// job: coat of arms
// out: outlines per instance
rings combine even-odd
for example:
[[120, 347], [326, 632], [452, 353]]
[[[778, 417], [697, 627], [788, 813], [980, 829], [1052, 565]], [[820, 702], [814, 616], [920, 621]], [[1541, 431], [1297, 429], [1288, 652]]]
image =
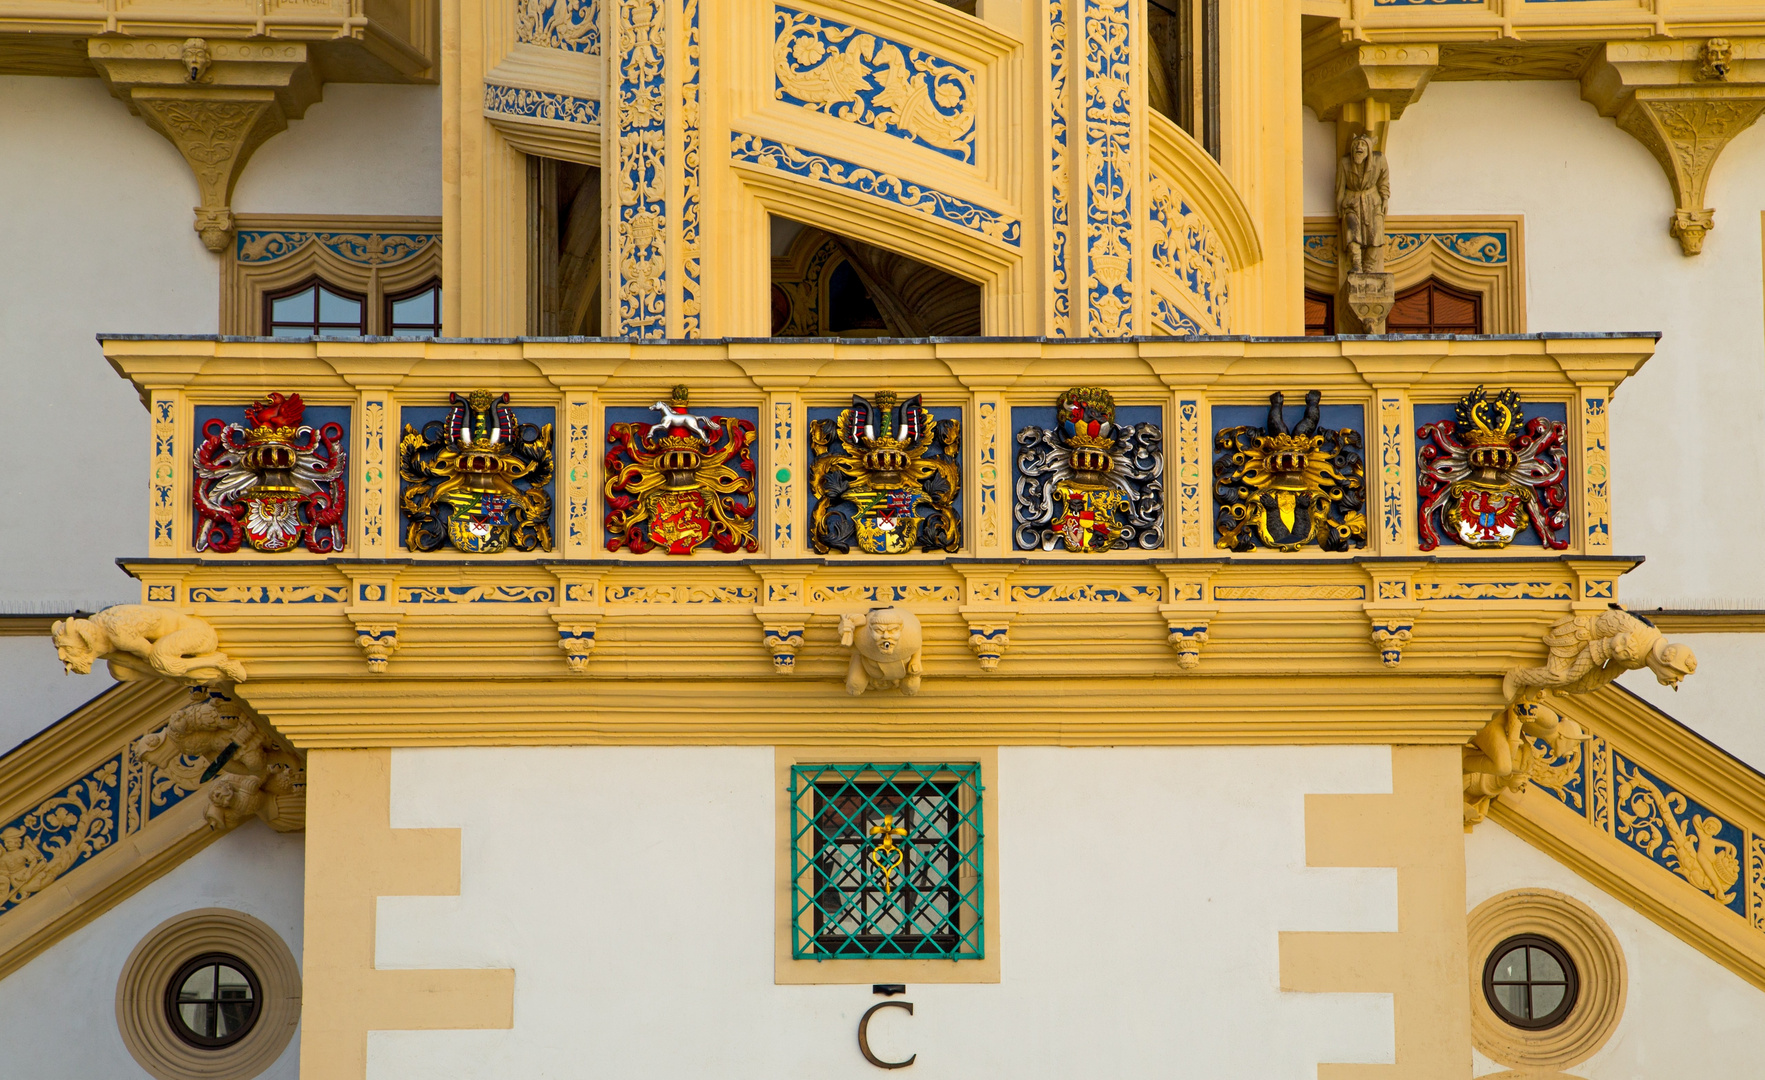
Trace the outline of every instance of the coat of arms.
[[201, 551], [235, 552], [246, 541], [256, 551], [276, 553], [289, 551], [303, 541], [311, 553], [334, 553], [342, 548], [346, 502], [347, 456], [342, 447], [343, 433], [340, 424], [328, 423], [318, 428], [303, 424], [305, 406], [299, 394], [270, 393], [267, 399], [244, 407], [245, 424], [212, 419], [203, 424], [203, 440], [195, 452], [196, 481], [193, 493], [196, 517], [195, 549]]
[[917, 395], [901, 403], [893, 392], [882, 391], [869, 404], [860, 396], [834, 420], [816, 420], [810, 427], [812, 456], [810, 482], [816, 502], [811, 517], [811, 543], [816, 552], [859, 550], [876, 554], [901, 554], [915, 549], [957, 551], [961, 543], [961, 522], [954, 505], [960, 486], [959, 423], [950, 419], [938, 421]]
[[476, 554], [501, 552], [512, 546], [520, 551], [551, 550], [551, 500], [545, 488], [553, 474], [552, 425], [521, 424], [509, 405], [510, 395], [478, 390], [465, 397], [449, 393], [450, 410], [446, 421], [430, 421], [420, 431], [407, 423], [399, 448], [399, 471], [406, 484], [401, 506], [408, 520], [407, 547], [417, 551], [434, 551], [447, 542], [459, 551]]
[[1569, 539], [1557, 536], [1568, 524], [1565, 502], [1564, 424], [1539, 417], [1527, 421], [1517, 392], [1510, 389], [1487, 395], [1481, 385], [1458, 401], [1455, 420], [1420, 426], [1416, 434], [1420, 440], [1418, 485], [1420, 550], [1432, 551], [1442, 542], [1435, 526], [1436, 518], [1450, 539], [1472, 548], [1503, 548], [1530, 526], [1547, 549], [1566, 549]]
[[688, 555], [708, 541], [716, 552], [757, 551], [758, 543], [752, 522], [755, 462], [751, 453], [758, 437], [751, 422], [737, 418], [699, 415], [688, 411], [688, 389], [683, 385], [674, 387], [670, 401], [657, 401], [651, 408], [661, 415], [656, 423], [616, 423], [609, 428], [608, 441], [616, 446], [606, 455], [607, 549], [614, 552], [623, 547], [640, 554], [661, 546], [668, 554]]
[[1308, 391], [1303, 416], [1289, 428], [1285, 417], [1283, 393], [1272, 393], [1266, 425], [1244, 425], [1221, 430], [1216, 437], [1215, 479], [1217, 547], [1248, 552], [1258, 545], [1289, 553], [1314, 544], [1332, 552], [1365, 545], [1367, 529], [1364, 507], [1364, 466], [1360, 433], [1350, 428], [1332, 429], [1321, 426], [1321, 392]]
[[1060, 395], [1056, 404], [1056, 429], [1026, 427], [1016, 434], [1018, 478], [1014, 510], [1018, 548], [1052, 550], [1058, 542], [1069, 552], [1091, 553], [1137, 546], [1146, 550], [1161, 547], [1164, 539], [1162, 431], [1157, 424], [1116, 425], [1114, 400], [1106, 389], [1079, 386]]

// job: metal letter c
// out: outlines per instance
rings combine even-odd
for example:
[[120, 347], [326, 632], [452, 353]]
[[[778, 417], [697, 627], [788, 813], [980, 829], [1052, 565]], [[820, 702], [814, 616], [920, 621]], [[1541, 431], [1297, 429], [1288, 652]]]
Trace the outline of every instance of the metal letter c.
[[913, 1003], [893, 1000], [877, 1003], [865, 1011], [858, 1026], [857, 1036], [858, 1046], [865, 1059], [874, 1066], [884, 1069], [897, 1069], [912, 1065], [917, 1057], [916, 1053], [904, 1061], [890, 1062], [878, 1058], [871, 1049], [868, 1042], [868, 1026], [872, 1017], [878, 1010], [891, 1007], [905, 1009], [909, 1015], [913, 1014]]

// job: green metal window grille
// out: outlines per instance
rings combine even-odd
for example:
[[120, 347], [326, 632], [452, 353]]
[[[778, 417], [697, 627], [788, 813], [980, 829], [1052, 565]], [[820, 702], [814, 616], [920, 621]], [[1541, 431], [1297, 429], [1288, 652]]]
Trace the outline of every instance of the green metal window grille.
[[791, 772], [793, 957], [800, 959], [869, 958], [984, 958], [982, 784], [979, 764], [864, 764], [794, 765]]

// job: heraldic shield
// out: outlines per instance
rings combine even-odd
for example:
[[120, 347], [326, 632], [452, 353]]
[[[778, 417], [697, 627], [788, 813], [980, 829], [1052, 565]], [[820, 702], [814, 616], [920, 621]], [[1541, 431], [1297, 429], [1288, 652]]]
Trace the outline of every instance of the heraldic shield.
[[914, 550], [955, 552], [961, 545], [961, 522], [954, 504], [960, 489], [959, 422], [949, 419], [938, 421], [917, 395], [901, 403], [893, 392], [877, 392], [873, 404], [859, 397], [835, 419], [815, 420], [810, 427], [812, 458], [809, 478], [815, 502], [811, 517], [811, 544], [818, 553], [856, 549], [873, 554], [901, 554]]
[[450, 392], [447, 421], [429, 421], [420, 431], [407, 423], [399, 448], [399, 472], [406, 485], [400, 505], [408, 521], [406, 544], [414, 551], [433, 551], [448, 543], [461, 552], [476, 554], [498, 553], [512, 547], [522, 551], [551, 550], [551, 500], [546, 488], [553, 474], [552, 425], [521, 424], [509, 405], [510, 395], [478, 390], [464, 397]]
[[1056, 430], [1028, 426], [1018, 431], [1017, 479], [1014, 512], [1018, 548], [1052, 550], [1057, 544], [1074, 553], [1092, 553], [1137, 546], [1145, 550], [1160, 547], [1164, 541], [1162, 428], [1150, 422], [1118, 426], [1114, 399], [1106, 389], [1079, 386], [1061, 394], [1055, 406]]
[[741, 418], [693, 414], [688, 407], [688, 387], [676, 385], [669, 401], [657, 401], [650, 408], [660, 415], [655, 423], [615, 423], [610, 426], [607, 440], [613, 447], [606, 456], [607, 550], [642, 554], [659, 548], [672, 555], [689, 555], [708, 542], [716, 552], [756, 551], [753, 450], [758, 438], [753, 423]]
[[209, 419], [203, 426], [203, 440], [193, 456], [196, 478], [192, 493], [196, 517], [195, 550], [234, 553], [245, 541], [258, 552], [283, 553], [302, 543], [313, 553], [330, 553], [342, 550], [348, 464], [341, 425], [332, 422], [316, 428], [303, 423], [306, 407], [299, 394], [273, 394], [244, 408], [245, 424]]
[[1271, 394], [1267, 423], [1261, 427], [1246, 425], [1220, 430], [1216, 436], [1216, 547], [1247, 552], [1259, 546], [1289, 553], [1314, 544], [1332, 552], [1365, 545], [1368, 525], [1363, 511], [1365, 487], [1361, 434], [1352, 428], [1331, 429], [1321, 426], [1321, 392], [1308, 391], [1303, 417], [1289, 428], [1284, 413], [1284, 394]]
[[1504, 548], [1531, 526], [1544, 547], [1557, 550], [1567, 548], [1564, 479], [1568, 470], [1564, 450], [1565, 424], [1540, 417], [1527, 420], [1517, 391], [1508, 389], [1488, 395], [1480, 385], [1457, 402], [1454, 420], [1422, 425], [1415, 432], [1421, 442], [1418, 483], [1420, 551], [1432, 551], [1442, 542], [1435, 526], [1437, 519], [1449, 538], [1464, 546], [1481, 549]]

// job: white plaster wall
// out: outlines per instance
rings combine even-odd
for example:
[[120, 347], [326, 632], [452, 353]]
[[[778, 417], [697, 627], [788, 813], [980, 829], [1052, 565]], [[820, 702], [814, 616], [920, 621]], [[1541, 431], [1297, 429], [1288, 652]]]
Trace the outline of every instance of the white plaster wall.
[[5, 689], [0, 694], [0, 754], [4, 754], [113, 685], [103, 664], [95, 665], [95, 672], [89, 676], [66, 675], [56, 658], [54, 648], [48, 637], [0, 636], [0, 683]]
[[[1765, 412], [1765, 287], [1761, 280], [1761, 211], [1765, 209], [1765, 126], [1745, 131], [1726, 148], [1716, 166], [1707, 194], [1717, 222], [1700, 257], [1686, 259], [1666, 230], [1674, 207], [1667, 177], [1640, 143], [1581, 100], [1574, 82], [1433, 83], [1393, 126], [1389, 139], [1393, 214], [1524, 214], [1529, 331], [1662, 331], [1655, 357], [1619, 390], [1611, 408], [1615, 552], [1649, 558], [1622, 586], [1625, 601], [1635, 607], [1765, 607], [1765, 562], [1755, 557], [1756, 539], [1765, 529], [1765, 443], [1746, 437]], [[1332, 171], [1312, 162], [1334, 152], [1332, 125], [1313, 122], [1306, 141], [1307, 213], [1330, 213]]]
[[441, 87], [334, 83], [324, 86], [323, 99], [256, 151], [234, 190], [235, 213], [440, 216], [442, 212], [441, 169]]
[[[1385, 747], [1261, 748], [1004, 749], [986, 797], [998, 801], [999, 881], [1002, 982], [990, 985], [910, 985], [916, 1015], [879, 1017], [873, 1045], [881, 1054], [918, 1054], [915, 1077], [1170, 1077], [1315, 1080], [1317, 1061], [1390, 1062], [1393, 1052], [1390, 996], [1285, 994], [1278, 989], [1278, 931], [1396, 929], [1394, 872], [1304, 867], [1303, 794], [1390, 791], [1390, 757]], [[382, 967], [514, 967], [514, 1028], [494, 1031], [376, 1032], [369, 1037], [369, 1074], [375, 1080], [477, 1077], [874, 1077], [853, 1044], [858, 1015], [876, 1000], [867, 986], [775, 986], [773, 979], [775, 769], [771, 748], [623, 748], [395, 749], [391, 824], [463, 828], [460, 897], [388, 897], [378, 901], [378, 964]]]
[[[197, 908], [222, 907], [244, 912], [264, 921], [282, 937], [298, 961], [301, 956], [303, 897], [303, 835], [277, 833], [255, 820], [224, 837], [83, 928], [66, 937], [0, 983], [0, 1077], [36, 1080], [149, 1080], [122, 1043], [115, 1017], [116, 988], [125, 960], [141, 939], [166, 919]], [[298, 1076], [298, 1030], [286, 1051], [260, 1077], [264, 1080], [294, 1080]]]
[[[1493, 822], [1480, 825], [1466, 839], [1468, 911], [1490, 897], [1513, 889], [1543, 887], [1565, 893], [1587, 904], [1612, 928], [1629, 969], [1625, 1012], [1610, 1041], [1589, 1060], [1566, 1071], [1589, 1080], [1639, 1080], [1674, 1077], [1758, 1077], [1758, 1033], [1765, 1028], [1765, 994]], [[1479, 1055], [1477, 1075], [1500, 1071], [1500, 1067]]]
[[1678, 690], [1662, 686], [1647, 669], [1625, 673], [1619, 683], [1757, 770], [1765, 771], [1765, 698], [1761, 694], [1761, 653], [1765, 648], [1765, 636], [1754, 634], [1691, 634], [1672, 637], [1692, 648], [1698, 659], [1698, 671], [1680, 683]]

